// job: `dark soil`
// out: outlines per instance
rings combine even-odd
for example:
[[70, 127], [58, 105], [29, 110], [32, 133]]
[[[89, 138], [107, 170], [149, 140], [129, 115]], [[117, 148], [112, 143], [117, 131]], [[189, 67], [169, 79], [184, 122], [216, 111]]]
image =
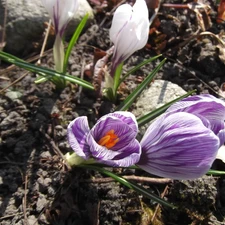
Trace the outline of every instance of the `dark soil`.
[[[0, 96], [0, 221], [1, 225], [18, 224], [33, 224], [102, 225], [130, 225], [165, 224], [185, 225], [192, 224], [209, 224], [214, 225], [225, 224], [225, 180], [223, 176], [219, 177], [205, 176], [199, 180], [157, 184], [144, 182], [140, 183], [150, 191], [158, 195], [165, 194], [165, 199], [178, 207], [173, 210], [159, 205], [152, 201], [96, 172], [75, 168], [70, 171], [64, 163], [60, 154], [71, 151], [66, 138], [66, 129], [69, 122], [78, 116], [87, 116], [92, 126], [98, 117], [112, 110], [112, 105], [98, 98], [94, 92], [83, 90], [71, 83], [63, 90], [59, 91], [55, 89], [54, 85], [48, 82], [38, 85], [34, 84], [36, 74], [30, 73], [19, 82], [12, 86]], [[211, 24], [206, 30], [218, 36], [219, 40], [208, 33], [203, 35], [195, 14], [192, 10], [161, 7], [159, 14], [152, 27], [149, 42], [145, 49], [135, 53], [125, 64], [124, 69], [127, 70], [143, 60], [160, 53], [168, 59], [156, 78], [170, 81], [179, 85], [187, 91], [196, 89], [198, 94], [203, 93], [209, 93], [222, 98], [224, 93], [221, 87], [225, 81], [225, 59], [223, 54], [224, 48], [219, 39], [225, 42], [224, 29], [224, 23], [216, 24], [217, 8], [215, 1], [204, 2], [212, 8], [210, 15]], [[94, 47], [105, 51], [111, 47], [108, 34], [111, 18], [107, 18], [103, 24], [99, 26], [106, 12], [98, 10], [95, 23], [84, 33], [71, 56], [69, 64], [69, 73], [78, 77], [84, 69], [85, 79], [92, 80], [87, 68], [94, 61]], [[122, 98], [126, 97], [143, 78], [158, 65], [159, 60], [144, 67], [128, 78], [121, 90]], [[26, 71], [14, 67], [12, 68], [2, 62], [0, 69], [1, 89], [23, 75]], [[150, 176], [131, 169], [111, 169], [117, 173], [123, 175]], [[52, 54], [45, 55], [42, 61], [43, 66], [53, 67]], [[224, 170], [225, 166], [219, 161], [214, 162], [214, 169]], [[175, 0], [174, 4], [179, 4], [183, 1]]]

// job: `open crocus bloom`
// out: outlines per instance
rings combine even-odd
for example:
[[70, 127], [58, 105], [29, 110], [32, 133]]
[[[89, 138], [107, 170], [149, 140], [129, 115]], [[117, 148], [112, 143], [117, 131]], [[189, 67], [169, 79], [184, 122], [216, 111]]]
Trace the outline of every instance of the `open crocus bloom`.
[[55, 28], [56, 34], [59, 34], [61, 38], [62, 37], [66, 27], [68, 23], [72, 18], [74, 14], [78, 8], [79, 0], [42, 0], [43, 4], [44, 5], [52, 20]]
[[200, 118], [192, 114], [185, 112], [176, 112], [172, 113], [168, 113], [164, 114], [149, 126], [141, 142], [142, 152], [140, 160], [137, 164], [139, 167], [148, 172], [155, 175], [175, 179], [195, 179], [200, 177], [208, 171], [216, 157], [220, 144], [220, 139], [210, 128], [210, 122], [206, 119]]
[[124, 61], [131, 55], [136, 51], [142, 48], [146, 45], [148, 38], [149, 28], [148, 9], [145, 0], [137, 0], [133, 7], [128, 4], [124, 4], [118, 7], [114, 14], [112, 25], [110, 29], [110, 39], [115, 45], [112, 63], [112, 77], [117, 66]]
[[88, 124], [87, 117], [83, 116], [77, 118], [70, 123], [68, 127], [68, 140], [70, 145], [77, 155], [81, 157], [86, 160], [93, 159], [97, 162], [105, 164], [111, 166], [116, 166], [127, 167], [137, 163], [140, 157], [141, 152], [141, 148], [139, 142], [135, 139], [138, 131], [137, 123], [134, 115], [128, 112], [114, 112], [106, 115], [100, 118], [92, 129], [90, 129]]

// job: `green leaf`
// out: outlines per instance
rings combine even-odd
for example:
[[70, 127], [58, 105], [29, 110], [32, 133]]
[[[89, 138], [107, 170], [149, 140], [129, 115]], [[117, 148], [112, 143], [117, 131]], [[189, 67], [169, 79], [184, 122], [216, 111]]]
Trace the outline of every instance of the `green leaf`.
[[114, 99], [116, 99], [117, 90], [120, 84], [120, 77], [122, 72], [123, 64], [122, 62], [121, 64], [120, 64], [117, 66], [113, 80], [114, 81], [113, 88]]
[[68, 64], [69, 56], [70, 56], [72, 49], [76, 43], [86, 23], [89, 17], [89, 14], [86, 14], [81, 21], [75, 31], [70, 41], [65, 54], [63, 70], [65, 74]]
[[225, 175], [225, 171], [212, 170], [212, 169], [208, 171], [207, 174], [210, 175]]
[[178, 101], [191, 95], [196, 91], [194, 90], [192, 91], [191, 91], [186, 94], [171, 101], [151, 112], [150, 112], [147, 114], [137, 119], [137, 120], [139, 127], [144, 125], [154, 119], [159, 116], [163, 113], [173, 104]]
[[79, 85], [89, 89], [94, 90], [94, 88], [92, 84], [86, 81], [79, 78], [75, 77], [71, 75], [60, 73], [50, 69], [46, 68], [45, 68], [28, 63], [16, 57], [4, 52], [0, 51], [0, 58], [5, 61], [9, 63], [13, 64], [29, 71], [36, 73], [45, 78], [47, 77], [49, 79], [53, 82], [58, 78], [59, 79], [64, 79], [67, 81], [78, 84]]
[[117, 107], [115, 111], [124, 111], [128, 109], [132, 104], [135, 100], [142, 92], [153, 79], [156, 74], [161, 68], [165, 62], [167, 60], [165, 59], [160, 62], [160, 63], [145, 79], [128, 97]]
[[157, 59], [163, 55], [160, 55], [162, 54], [158, 55], [149, 59], [146, 60], [142, 62], [127, 72], [120, 81], [120, 84], [131, 74], [135, 72], [135, 71], [139, 69], [143, 66], [149, 63], [150, 62], [151, 62]]
[[135, 182], [131, 182], [126, 179], [115, 174], [103, 168], [97, 166], [91, 165], [82, 165], [79, 167], [81, 167], [94, 170], [104, 174], [108, 176], [113, 178], [114, 179], [118, 182], [124, 185], [129, 188], [134, 190], [148, 198], [162, 205], [173, 208], [177, 208], [176, 207], [156, 195], [149, 192], [148, 191], [148, 190], [139, 185], [134, 183]]

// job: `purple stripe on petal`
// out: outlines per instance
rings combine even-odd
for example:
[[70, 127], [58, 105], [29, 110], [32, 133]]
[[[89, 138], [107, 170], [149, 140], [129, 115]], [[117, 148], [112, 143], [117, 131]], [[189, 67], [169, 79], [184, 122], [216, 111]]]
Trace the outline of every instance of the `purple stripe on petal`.
[[115, 117], [119, 119], [125, 123], [126, 124], [130, 126], [134, 131], [135, 132], [137, 133], [138, 131], [138, 125], [135, 117], [134, 114], [133, 114], [129, 112], [121, 111], [116, 111], [118, 112], [110, 113], [108, 114], [100, 119], [100, 120], [105, 118], [106, 117], [111, 117], [109, 116]]
[[76, 152], [76, 154], [85, 159], [88, 159], [90, 155], [89, 148], [89, 147], [86, 141], [86, 138], [90, 130], [89, 127], [87, 119], [87, 117], [83, 116], [77, 118], [70, 123], [67, 130], [68, 139], [69, 143], [74, 151]]
[[141, 142], [142, 150], [142, 154], [140, 160], [137, 165], [148, 172], [159, 176], [172, 178], [175, 179], [194, 179], [199, 177], [206, 173], [209, 169], [216, 156], [220, 142], [218, 137], [209, 129], [205, 126], [199, 118], [191, 114], [182, 112], [171, 114], [166, 114], [151, 124]]

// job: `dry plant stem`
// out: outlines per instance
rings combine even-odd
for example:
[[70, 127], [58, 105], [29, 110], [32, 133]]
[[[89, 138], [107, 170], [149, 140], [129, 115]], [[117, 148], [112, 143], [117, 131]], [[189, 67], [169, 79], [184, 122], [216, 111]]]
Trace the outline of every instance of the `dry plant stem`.
[[117, 8], [121, 5], [127, 1], [125, 0], [124, 0], [120, 2], [108, 13], [107, 13], [99, 26], [102, 27], [104, 24], [108, 16], [111, 16]]
[[[5, 2], [4, 17], [3, 25], [2, 30], [3, 30], [2, 33], [2, 39], [0, 45], [0, 50], [2, 50], [5, 45], [5, 33], [6, 27], [7, 13], [7, 8], [8, 8], [7, 4], [7, 0]], [[1, 63], [1, 59], [0, 61]]]
[[56, 155], [60, 156], [63, 160], [64, 161], [64, 165], [66, 166], [68, 170], [71, 170], [71, 168], [68, 164], [64, 156], [60, 150], [56, 145], [53, 139], [46, 133], [40, 130], [40, 131], [45, 137], [49, 142], [52, 147], [53, 151], [57, 154]]
[[51, 27], [51, 18], [48, 23], [48, 26], [46, 30], [45, 36], [41, 50], [40, 55], [40, 57], [38, 61], [37, 60], [37, 65], [40, 65], [41, 63], [41, 57], [42, 57], [45, 50], [46, 45], [49, 34]]
[[[124, 178], [128, 180], [132, 180], [138, 182], [143, 182], [156, 184], [160, 184], [171, 183], [172, 181], [172, 179], [164, 178], [157, 178], [143, 177], [132, 175], [128, 175], [130, 176], [121, 176]], [[116, 182], [113, 178], [107, 177], [105, 178], [94, 178], [86, 180], [82, 180], [79, 182], [84, 183], [103, 183]]]
[[[159, 210], [160, 204], [157, 204], [156, 208], [155, 209], [154, 213], [151, 219], [151, 223], [152, 225], [154, 221]], [[168, 185], [166, 185], [166, 186], [162, 194], [161, 193], [161, 198], [165, 198], [164, 197], [168, 190]]]
[[163, 6], [161, 7], [174, 8], [185, 9], [189, 9], [188, 5], [184, 4], [172, 4], [166, 3], [161, 5]]
[[23, 214], [23, 212], [18, 213], [9, 215], [8, 215], [1, 217], [0, 216], [0, 221], [6, 219], [8, 219], [12, 217], [18, 216]]
[[21, 80], [30, 73], [29, 72], [28, 70], [27, 72], [26, 72], [20, 77], [10, 84], [4, 88], [0, 90], [0, 94], [4, 92], [9, 88], [17, 83]]
[[32, 173], [31, 171], [32, 165], [34, 161], [34, 157], [36, 152], [36, 149], [33, 149], [31, 153], [28, 161], [27, 166], [26, 172], [24, 180], [24, 196], [22, 200], [23, 211], [24, 219], [24, 224], [26, 225], [30, 225], [27, 218], [27, 193], [28, 183], [29, 177], [30, 177]]
[[29, 223], [27, 219], [27, 189], [28, 177], [29, 176], [25, 175], [25, 184], [24, 191], [23, 204], [23, 208], [24, 222], [25, 224], [29, 225]]
[[23, 163], [16, 162], [10, 161], [0, 161], [0, 166], [2, 164], [6, 164], [19, 165], [23, 166], [25, 164]]

